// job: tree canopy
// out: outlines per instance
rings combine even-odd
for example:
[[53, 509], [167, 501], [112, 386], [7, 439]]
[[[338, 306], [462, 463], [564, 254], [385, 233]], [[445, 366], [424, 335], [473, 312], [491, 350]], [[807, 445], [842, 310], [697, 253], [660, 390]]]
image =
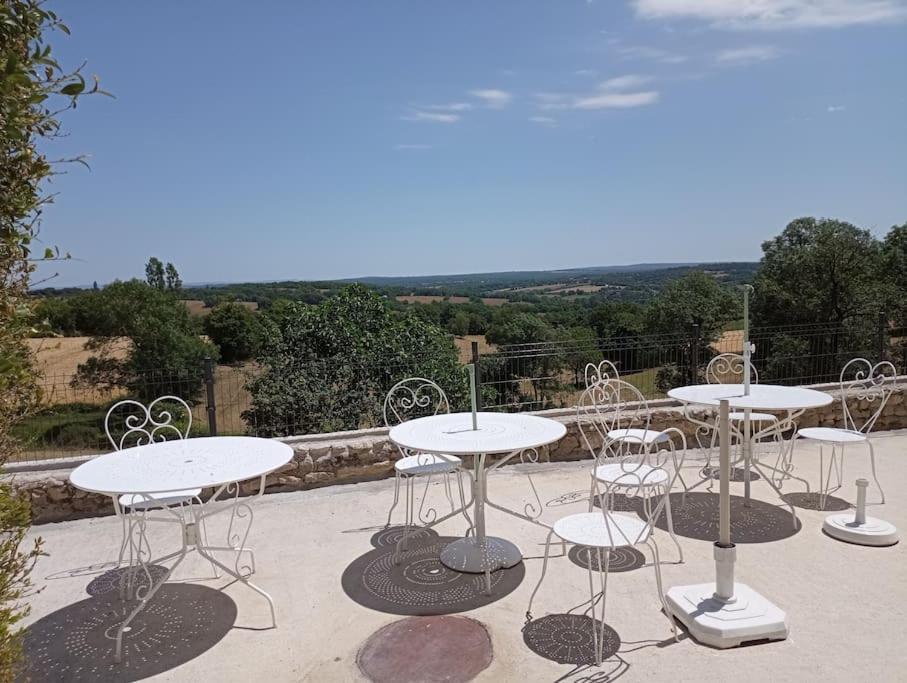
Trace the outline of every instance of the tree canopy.
[[434, 380], [446, 391], [453, 406], [463, 406], [467, 392], [466, 377], [451, 338], [441, 329], [412, 314], [396, 315], [381, 297], [362, 285], [352, 285], [320, 305], [285, 304], [279, 317], [266, 319], [259, 361], [264, 371], [248, 383], [253, 406], [243, 415], [254, 433], [271, 436], [352, 429], [380, 424], [384, 396], [395, 382], [411, 376], [422, 376]]

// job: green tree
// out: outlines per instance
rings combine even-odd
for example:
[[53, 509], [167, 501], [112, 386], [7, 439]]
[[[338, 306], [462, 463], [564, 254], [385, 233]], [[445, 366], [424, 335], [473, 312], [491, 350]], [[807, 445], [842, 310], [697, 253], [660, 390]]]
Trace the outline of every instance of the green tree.
[[548, 342], [553, 336], [553, 331], [546, 321], [538, 315], [527, 312], [514, 312], [502, 310], [502, 313], [489, 327], [486, 333], [487, 342], [497, 345], [509, 345]]
[[752, 309], [753, 324], [760, 326], [817, 323], [841, 323], [852, 316], [877, 309], [880, 303], [882, 267], [880, 244], [870, 232], [846, 222], [830, 219], [801, 218], [791, 222], [781, 234], [762, 244], [763, 254], [754, 282], [755, 292]]
[[555, 337], [562, 342], [561, 352], [563, 365], [573, 373], [575, 387], [579, 388], [583, 386], [585, 366], [589, 363], [598, 363], [602, 358], [602, 354], [598, 347], [595, 332], [592, 328], [577, 326], [558, 330]]
[[248, 360], [256, 354], [261, 341], [262, 331], [261, 325], [256, 314], [240, 303], [226, 303], [216, 306], [204, 320], [204, 331], [211, 341], [218, 346], [222, 362], [234, 363]]
[[164, 277], [167, 290], [177, 293], [182, 289], [182, 281], [175, 266], [169, 262], [165, 266]]
[[[61, 134], [60, 114], [75, 107], [79, 97], [98, 91], [97, 82], [89, 87], [79, 71], [67, 72], [57, 62], [45, 37], [55, 29], [68, 34], [70, 30], [38, 0], [0, 0], [0, 461], [14, 454], [18, 446], [11, 428], [34, 408], [39, 397], [34, 366], [25, 340], [32, 330], [32, 303], [26, 294], [36, 260], [58, 258], [56, 250], [34, 251], [44, 206], [51, 202], [54, 196], [45, 192], [44, 183], [53, 172], [53, 165], [45, 155], [52, 141]], [[28, 500], [15, 495], [8, 483], [0, 484], [0, 681], [14, 680], [21, 655], [21, 630], [18, 625], [28, 612], [26, 599], [30, 587], [29, 572], [40, 551], [40, 540], [27, 550], [22, 547], [30, 516]]]
[[[205, 357], [218, 358], [217, 349], [200, 338], [197, 330], [185, 306], [172, 292], [158, 289], [138, 280], [118, 281], [93, 294], [92, 308], [96, 317], [92, 324], [95, 333], [86, 346], [96, 354], [79, 366], [73, 384], [81, 386], [127, 387], [136, 396], [146, 401], [165, 394], [174, 394], [190, 401], [197, 396], [202, 386], [201, 368]], [[128, 342], [123, 354], [123, 340]]]
[[153, 288], [160, 290], [164, 290], [166, 286], [164, 270], [164, 265], [157, 257], [151, 257], [146, 264], [145, 268], [146, 278], [146, 283]]
[[266, 318], [262, 347], [258, 360], [264, 371], [247, 384], [253, 404], [243, 415], [252, 433], [265, 436], [345, 430], [381, 424], [383, 400], [386, 392], [399, 380], [413, 375], [433, 379], [447, 392], [453, 407], [464, 407], [467, 399], [466, 370], [459, 364], [453, 340], [441, 329], [410, 313], [396, 314], [380, 296], [361, 285], [354, 285], [316, 306], [294, 303], [285, 304], [279, 318]]
[[885, 237], [882, 247], [884, 270], [889, 288], [886, 295], [892, 311], [897, 317], [898, 326], [907, 327], [907, 223], [899, 226], [893, 226]]
[[739, 301], [731, 289], [721, 284], [712, 276], [701, 271], [693, 271], [668, 283], [660, 294], [649, 306], [646, 312], [646, 325], [651, 334], [664, 335], [687, 335], [692, 325], [698, 325], [703, 338], [710, 340], [718, 337], [724, 325], [738, 317], [740, 313]]

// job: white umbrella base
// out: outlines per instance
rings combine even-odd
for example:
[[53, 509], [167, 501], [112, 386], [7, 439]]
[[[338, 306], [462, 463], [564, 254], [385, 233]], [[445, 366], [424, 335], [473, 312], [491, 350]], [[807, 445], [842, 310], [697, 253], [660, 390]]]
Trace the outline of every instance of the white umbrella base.
[[522, 561], [522, 554], [518, 547], [510, 541], [496, 537], [488, 536], [485, 540], [484, 548], [477, 538], [473, 537], [460, 539], [449, 544], [440, 552], [440, 560], [442, 564], [451, 569], [462, 572], [471, 573], [483, 573], [487, 570], [492, 571], [503, 568], [510, 568]]
[[665, 596], [669, 612], [683, 624], [694, 639], [703, 644], [722, 649], [740, 646], [744, 643], [761, 640], [786, 640], [789, 631], [785, 612], [746, 585], [739, 583], [734, 584], [734, 602], [725, 602], [715, 599], [716, 583], [672, 587]]
[[864, 523], [860, 524], [856, 523], [853, 513], [830, 514], [823, 523], [823, 531], [828, 535], [838, 540], [850, 543], [871, 546], [889, 546], [899, 542], [897, 528], [892, 524], [886, 521], [871, 517], [866, 517]]

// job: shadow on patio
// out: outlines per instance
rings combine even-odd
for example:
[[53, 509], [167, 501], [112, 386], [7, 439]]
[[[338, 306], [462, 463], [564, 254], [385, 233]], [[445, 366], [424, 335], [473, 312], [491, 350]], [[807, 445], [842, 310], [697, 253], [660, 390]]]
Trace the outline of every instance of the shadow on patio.
[[217, 644], [234, 625], [238, 609], [232, 599], [220, 591], [198, 585], [168, 584], [162, 586], [148, 606], [137, 616], [124, 636], [122, 663], [114, 663], [114, 648], [117, 627], [136, 603], [120, 601], [116, 572], [108, 572], [91, 581], [88, 591], [97, 591], [94, 596], [50, 613], [27, 628], [24, 639], [26, 663], [21, 679], [39, 681], [136, 681], [173, 669], [197, 657]]

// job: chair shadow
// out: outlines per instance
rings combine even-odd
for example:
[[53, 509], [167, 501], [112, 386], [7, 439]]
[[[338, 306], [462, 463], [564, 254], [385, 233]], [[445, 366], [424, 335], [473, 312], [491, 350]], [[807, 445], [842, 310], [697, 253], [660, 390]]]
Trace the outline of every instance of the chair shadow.
[[524, 642], [528, 649], [538, 656], [558, 664], [570, 665], [575, 668], [557, 680], [573, 680], [594, 681], [612, 681], [628, 671], [630, 666], [619, 654], [621, 639], [617, 632], [606, 622], [604, 631], [603, 660], [601, 667], [596, 666], [593, 633], [594, 620], [588, 615], [566, 613], [549, 615], [526, 622], [522, 630]]
[[[615, 573], [632, 571], [646, 565], [646, 558], [644, 554], [634, 547], [627, 546], [611, 550], [608, 565], [609, 573]], [[568, 559], [574, 564], [584, 569], [589, 569], [590, 559], [592, 571], [599, 571], [599, 561], [597, 552], [587, 553], [587, 549], [581, 546], [572, 546], [568, 552]]]
[[120, 601], [117, 591], [99, 594], [63, 608], [44, 617], [26, 628], [23, 639], [24, 663], [21, 680], [48, 681], [103, 681], [119, 682], [136, 681], [169, 671], [199, 656], [217, 644], [233, 627], [238, 610], [232, 599], [220, 591], [198, 585], [166, 584], [134, 619], [128, 632], [124, 634], [122, 663], [114, 663], [115, 636], [118, 626], [137, 603]]
[[[793, 536], [802, 529], [802, 523], [798, 520], [794, 522], [790, 510], [756, 499], [750, 499], [748, 506], [744, 497], [732, 495], [730, 499], [731, 507], [730, 513], [731, 535], [733, 543], [750, 544], [779, 541]], [[719, 497], [718, 493], [692, 492], [685, 494], [679, 492], [669, 494], [673, 517], [673, 527], [676, 535], [697, 540], [716, 541], [719, 535]], [[656, 526], [663, 531], [667, 531], [667, 515], [661, 514]], [[637, 512], [642, 518], [644, 514], [640, 500], [633, 500]]]
[[793, 492], [782, 495], [781, 498], [787, 503], [801, 509], [832, 512], [845, 511], [853, 507], [848, 501], [831, 495], [826, 496], [825, 505], [820, 505], [820, 495], [815, 492], [808, 493], [804, 492]]
[[354, 560], [344, 571], [341, 580], [342, 589], [351, 600], [367, 608], [386, 613], [407, 616], [424, 616], [460, 613], [481, 607], [503, 598], [519, 586], [525, 576], [525, 568], [522, 562], [508, 569], [500, 569], [491, 573], [491, 594], [486, 596], [484, 574], [463, 573], [448, 568], [440, 562], [439, 555], [446, 545], [459, 539], [432, 534], [410, 537], [407, 550], [401, 551], [398, 564], [393, 561], [397, 541], [392, 528], [372, 538], [375, 548]]

